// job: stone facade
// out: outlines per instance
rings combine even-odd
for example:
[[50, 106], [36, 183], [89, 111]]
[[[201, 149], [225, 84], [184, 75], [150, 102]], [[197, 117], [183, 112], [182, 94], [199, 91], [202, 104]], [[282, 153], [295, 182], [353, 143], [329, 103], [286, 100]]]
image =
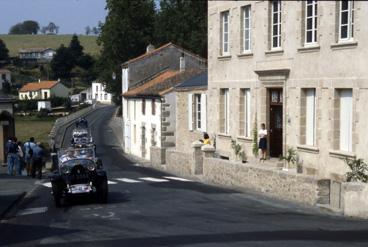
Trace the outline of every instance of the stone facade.
[[[270, 134], [272, 130], [272, 126], [270, 101], [272, 89], [281, 89], [279, 103], [282, 107], [282, 134], [278, 144], [283, 154], [290, 147], [297, 149], [306, 170], [315, 170], [320, 178], [329, 178], [346, 174], [347, 166], [341, 158], [356, 156], [368, 160], [366, 149], [368, 145], [368, 136], [360, 133], [368, 123], [368, 119], [364, 114], [364, 104], [368, 99], [368, 74], [366, 58], [368, 54], [368, 3], [359, 1], [354, 1], [354, 29], [353, 38], [345, 41], [339, 40], [339, 10], [341, 2], [327, 1], [318, 1], [317, 28], [317, 42], [311, 45], [305, 43], [305, 1], [281, 1], [281, 47], [271, 50], [271, 20], [272, 4], [268, 1], [209, 1], [208, 14], [208, 38], [209, 42], [208, 59], [209, 80], [208, 85], [208, 131], [210, 135], [216, 135], [216, 151], [222, 156], [234, 159], [229, 140], [234, 139], [241, 143], [248, 157], [252, 156], [252, 138], [241, 134], [243, 126], [239, 126], [242, 122], [238, 117], [244, 115], [240, 111], [241, 107], [242, 89], [250, 89], [250, 125], [265, 123]], [[350, 140], [352, 149], [346, 152], [341, 149], [340, 112], [342, 89], [346, 89], [352, 93], [352, 106], [348, 113], [352, 115]], [[315, 89], [314, 126], [313, 145], [306, 145], [306, 131], [305, 89]], [[250, 6], [251, 49], [243, 53], [242, 28], [244, 17], [242, 12], [245, 6]], [[228, 89], [229, 103], [228, 117], [229, 130], [226, 134], [221, 129], [221, 89]], [[225, 55], [222, 51], [223, 24], [222, 14], [228, 12], [228, 37], [229, 49]], [[269, 146], [269, 152], [274, 151]], [[273, 142], [269, 138], [269, 145]]]

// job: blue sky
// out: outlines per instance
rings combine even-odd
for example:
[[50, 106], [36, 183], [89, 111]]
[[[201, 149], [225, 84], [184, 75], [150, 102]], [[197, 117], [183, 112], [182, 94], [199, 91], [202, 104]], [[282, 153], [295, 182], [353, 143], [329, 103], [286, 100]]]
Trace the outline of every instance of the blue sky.
[[98, 21], [104, 22], [106, 14], [105, 7], [105, 0], [0, 0], [0, 34], [8, 34], [10, 27], [25, 20], [36, 20], [41, 26], [46, 26], [50, 21], [54, 22], [57, 26], [60, 26], [59, 33], [62, 34], [85, 33], [85, 26], [97, 26]]

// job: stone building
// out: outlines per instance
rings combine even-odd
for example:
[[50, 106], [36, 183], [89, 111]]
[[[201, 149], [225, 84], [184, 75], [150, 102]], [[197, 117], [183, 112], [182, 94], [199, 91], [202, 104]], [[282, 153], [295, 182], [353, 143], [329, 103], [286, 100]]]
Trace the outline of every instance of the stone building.
[[356, 157], [368, 160], [368, 135], [363, 132], [368, 123], [368, 119], [365, 113], [365, 103], [368, 99], [368, 73], [367, 66], [368, 42], [368, 4], [362, 1], [208, 1], [208, 74], [208, 132], [216, 137], [216, 146], [218, 154], [224, 158], [235, 159], [229, 142], [233, 139], [241, 144], [248, 156], [252, 158], [252, 131], [259, 128], [260, 123], [265, 123], [268, 130], [268, 153], [270, 157], [278, 157], [292, 147], [296, 149], [303, 163], [305, 170], [321, 177], [338, 177], [346, 173], [347, 167], [343, 159], [347, 157]]
[[[150, 150], [152, 146], [163, 148], [175, 145], [175, 95], [173, 88], [185, 80], [195, 75], [207, 67], [206, 60], [172, 43], [168, 43], [156, 49], [151, 44], [147, 48], [146, 53], [138, 57], [132, 59], [122, 64], [122, 104], [123, 108], [122, 112], [123, 118], [123, 148], [125, 152], [130, 153], [143, 158], [150, 159]], [[163, 152], [161, 149], [157, 152]]]
[[206, 70], [200, 74], [182, 83], [175, 87], [176, 97], [176, 126], [175, 130], [176, 134], [176, 145], [175, 150], [186, 153], [192, 153], [192, 143], [197, 140], [203, 139], [203, 133], [207, 131], [207, 100], [206, 93], [207, 91], [208, 75]]

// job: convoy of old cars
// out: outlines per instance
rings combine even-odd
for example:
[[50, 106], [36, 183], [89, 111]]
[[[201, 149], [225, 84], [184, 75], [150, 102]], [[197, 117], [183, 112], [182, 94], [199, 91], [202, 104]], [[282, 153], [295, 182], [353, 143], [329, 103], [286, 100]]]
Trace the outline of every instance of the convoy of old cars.
[[103, 168], [101, 160], [96, 157], [95, 148], [90, 130], [88, 128], [88, 124], [85, 119], [81, 119], [76, 123], [76, 127], [72, 133], [72, 143], [70, 147], [58, 151], [58, 156], [56, 169], [49, 175], [52, 188], [52, 192], [55, 204], [57, 207], [61, 206], [63, 201], [73, 196], [85, 194], [94, 196], [99, 203], [106, 203], [108, 195], [108, 182], [106, 172]]

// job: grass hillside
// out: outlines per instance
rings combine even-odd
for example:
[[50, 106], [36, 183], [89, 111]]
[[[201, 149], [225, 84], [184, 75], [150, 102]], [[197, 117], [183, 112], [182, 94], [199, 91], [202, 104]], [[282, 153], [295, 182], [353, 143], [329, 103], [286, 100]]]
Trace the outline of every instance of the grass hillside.
[[[22, 48], [52, 48], [57, 49], [62, 43], [67, 47], [72, 37], [72, 35], [0, 35], [0, 39], [4, 41], [6, 45], [9, 50], [9, 56], [18, 56], [18, 50]], [[100, 50], [96, 42], [97, 37], [93, 36], [79, 35], [78, 38], [84, 48], [84, 52], [91, 55], [95, 55], [99, 54]]]

